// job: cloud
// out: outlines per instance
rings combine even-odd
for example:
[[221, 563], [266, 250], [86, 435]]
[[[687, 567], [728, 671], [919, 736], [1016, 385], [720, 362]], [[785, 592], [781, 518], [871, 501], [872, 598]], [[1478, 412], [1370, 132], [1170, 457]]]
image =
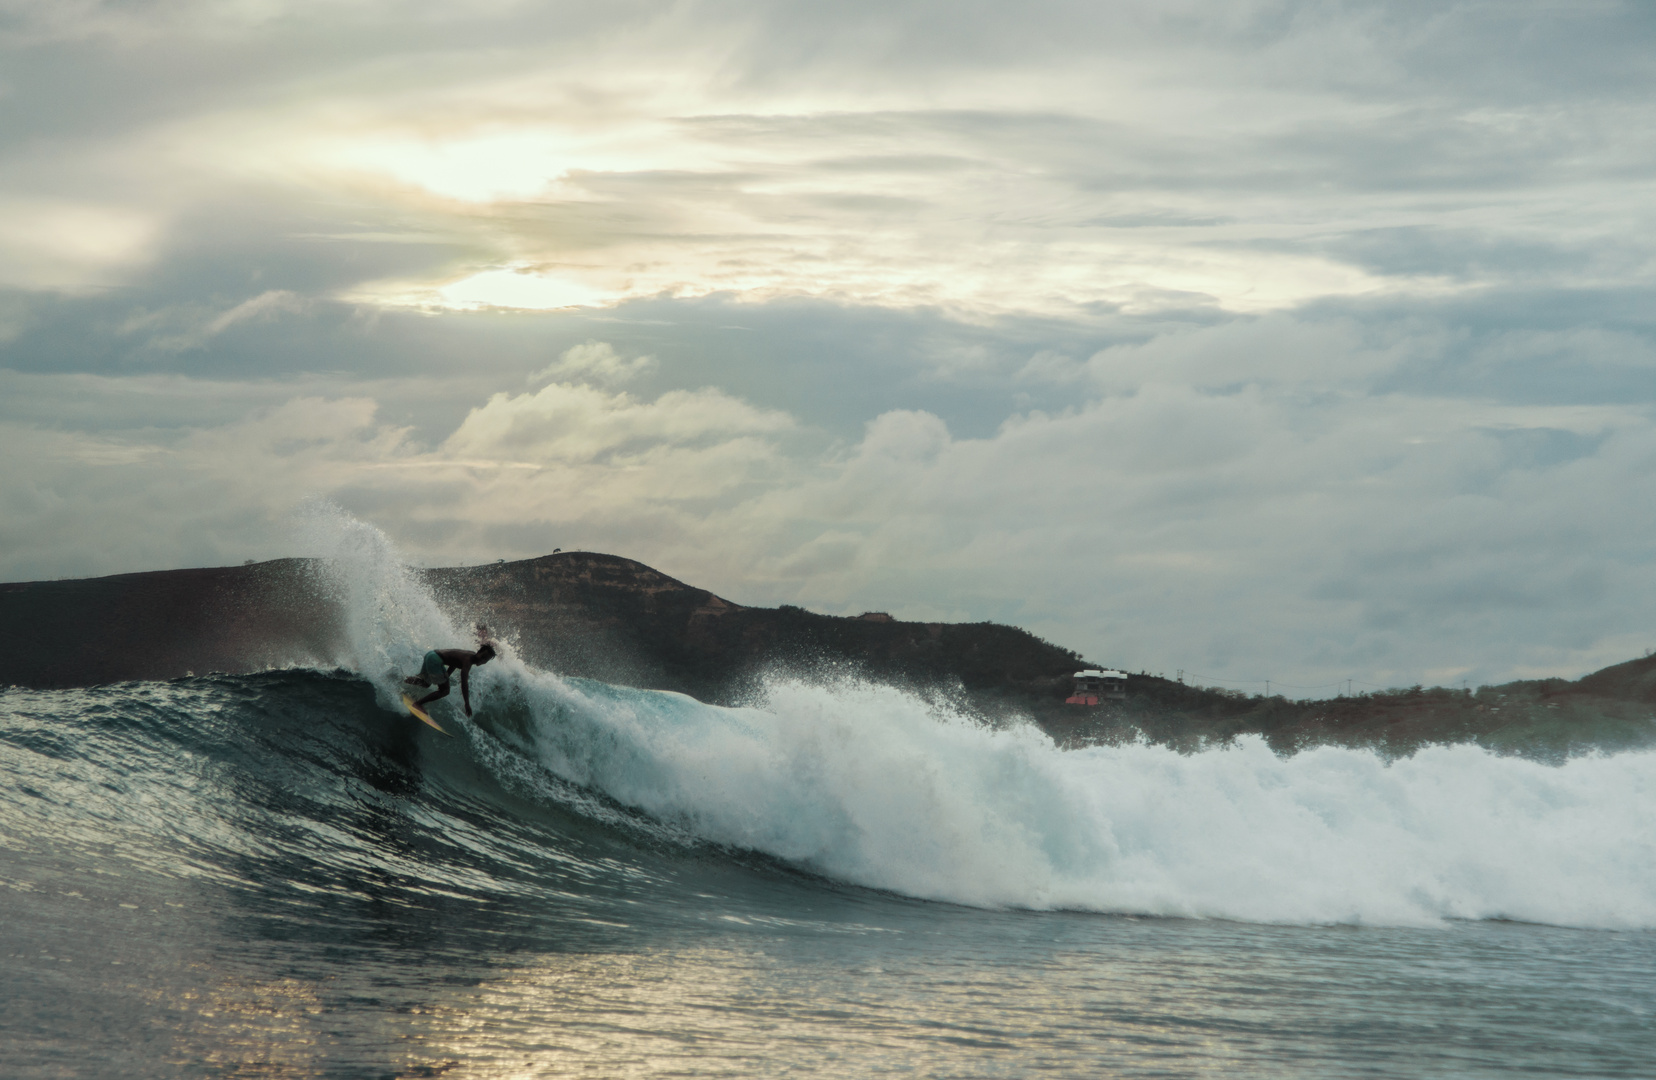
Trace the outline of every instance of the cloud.
[[[152, 253], [202, 203], [255, 195], [273, 220], [301, 208], [315, 219], [304, 243], [432, 243], [419, 265], [296, 293], [372, 303], [540, 307], [662, 295], [813, 296], [859, 304], [936, 305], [970, 319], [1015, 313], [1079, 316], [1093, 310], [1270, 312], [1331, 296], [1405, 295], [1534, 276], [1537, 252], [1561, 271], [1585, 258], [1604, 284], [1642, 279], [1650, 245], [1617, 223], [1640, 216], [1655, 144], [1639, 136], [1648, 68], [1630, 43], [1649, 22], [1633, 7], [1453, 4], [1424, 17], [1411, 5], [1158, 4], [974, 9], [969, 19], [926, 5], [840, 5], [828, 19], [796, 3], [764, 9], [708, 1], [672, 7], [494, 4], [458, 15], [427, 3], [81, 6], [67, 19], [24, 8], [9, 48], [24, 70], [79, 87], [23, 118], [53, 137], [21, 136], [1, 188], [17, 200], [77, 197], [163, 231], [121, 247], [117, 229], [79, 230], [104, 245], [88, 255], [66, 242], [19, 263], [22, 283], [131, 280], [132, 252]], [[301, 46], [306, 27], [322, 23], [337, 36], [328, 60]], [[1530, 60], [1523, 68], [1487, 58], [1493, 41]], [[1570, 47], [1536, 51], [1545, 34]]]
[[136, 312], [117, 328], [116, 333], [122, 336], [144, 335], [147, 348], [163, 352], [181, 352], [202, 348], [216, 337], [237, 324], [252, 321], [267, 322], [281, 315], [303, 312], [308, 303], [289, 290], [268, 290], [221, 311], [205, 312], [188, 307]]
[[1647, 626], [1653, 345], [1649, 11], [1637, 4], [1207, 2], [945, 6], [918, 3], [440, 4], [429, 0], [113, 3], [0, 6], [9, 121], [0, 137], [0, 494], [0, 571], [12, 576], [105, 572], [289, 553], [280, 522], [293, 502], [325, 494], [386, 527], [419, 559], [447, 562], [585, 545], [622, 551], [743, 600], [1020, 622], [1108, 662], [1304, 681], [1369, 672], [1373, 682], [1464, 666], [1480, 677], [1614, 660]]
[[0, 286], [23, 287], [37, 290], [81, 292], [122, 281], [127, 272], [151, 259], [161, 224], [143, 212], [117, 206], [28, 197], [8, 199], [0, 195]]
[[656, 366], [655, 357], [645, 355], [624, 360], [608, 342], [590, 341], [567, 349], [552, 365], [530, 375], [527, 380], [532, 383], [552, 379], [593, 382], [603, 385], [615, 385], [631, 381], [648, 372]]
[[[1311, 321], [1284, 317], [1269, 317], [1173, 331], [1146, 342], [1116, 345], [1095, 353], [1084, 365], [1085, 375], [1100, 388], [1122, 392], [1149, 384], [1185, 385], [1212, 390], [1258, 383], [1314, 387], [1319, 391], [1364, 389], [1379, 376], [1394, 371], [1407, 356], [1405, 343], [1365, 340], [1365, 328], [1356, 320]], [[1063, 377], [1080, 365], [1056, 368], [1049, 362], [1034, 367], [1031, 375], [1056, 371]]]
[[[397, 458], [402, 432], [374, 424], [375, 403], [360, 399], [296, 399], [250, 417], [215, 426], [105, 436], [58, 430], [18, 421], [0, 421], [0, 449], [10, 461], [29, 461], [31, 469], [0, 482], [0, 492], [16, 511], [0, 521], [0, 547], [9, 552], [9, 577], [59, 576], [78, 566], [110, 565], [112, 553], [121, 568], [223, 564], [227, 546], [248, 548], [250, 554], [273, 553], [289, 544], [259, 539], [292, 508], [347, 470]], [[114, 523], [119, 523], [119, 538], [112, 547]]]
[[716, 445], [734, 438], [771, 436], [792, 430], [795, 422], [784, 414], [760, 410], [717, 390], [672, 391], [651, 402], [641, 402], [624, 393], [612, 394], [584, 385], [554, 383], [532, 394], [497, 394], [469, 414], [457, 430], [443, 443], [443, 451], [455, 457], [522, 461], [542, 465], [557, 462], [633, 461], [667, 446], [694, 448]]
[[[1638, 407], [1475, 404], [1401, 395], [1325, 394], [1308, 413], [1299, 382], [1211, 390], [1167, 380], [1087, 399], [1068, 412], [1015, 414], [988, 437], [963, 438], [925, 409], [884, 412], [849, 444], [815, 440], [799, 419], [710, 388], [643, 398], [570, 382], [488, 397], [437, 444], [423, 447], [366, 399], [298, 399], [225, 424], [101, 437], [0, 420], [0, 444], [17, 467], [0, 484], [0, 497], [18, 510], [3, 531], [7, 576], [46, 575], [77, 564], [114, 570], [290, 553], [279, 537], [286, 513], [310, 496], [329, 497], [387, 529], [423, 562], [540, 554], [554, 545], [620, 551], [747, 603], [793, 602], [836, 612], [883, 608], [909, 618], [1004, 618], [1128, 668], [1180, 666], [1231, 679], [1413, 681], [1453, 660], [1475, 679], [1500, 679], [1539, 663], [1567, 672], [1618, 659], [1652, 603], [1649, 549], [1636, 543], [1609, 548], [1595, 536], [1641, 537], [1655, 528], [1649, 462], [1656, 459], [1656, 424]], [[120, 517], [128, 539], [113, 549], [96, 521]]]

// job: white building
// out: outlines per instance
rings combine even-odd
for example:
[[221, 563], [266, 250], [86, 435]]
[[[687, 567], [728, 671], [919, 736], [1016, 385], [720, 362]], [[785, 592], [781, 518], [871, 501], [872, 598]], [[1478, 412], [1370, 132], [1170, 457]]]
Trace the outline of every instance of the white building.
[[1066, 704], [1097, 705], [1104, 701], [1122, 700], [1126, 697], [1127, 673], [1115, 670], [1097, 669], [1087, 669], [1073, 673], [1074, 683], [1072, 695], [1066, 699]]

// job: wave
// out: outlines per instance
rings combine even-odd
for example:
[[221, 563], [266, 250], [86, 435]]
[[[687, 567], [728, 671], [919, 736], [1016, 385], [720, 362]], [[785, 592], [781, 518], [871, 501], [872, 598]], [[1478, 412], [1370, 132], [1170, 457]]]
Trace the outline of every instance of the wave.
[[[1429, 747], [1393, 761], [1367, 750], [1323, 746], [1283, 757], [1255, 737], [1187, 753], [1145, 743], [1063, 750], [1031, 724], [993, 726], [894, 688], [852, 680], [772, 679], [746, 708], [715, 707], [678, 694], [618, 687], [529, 668], [506, 642], [499, 659], [473, 673], [474, 720], [462, 719], [453, 694], [437, 711], [457, 737], [447, 741], [401, 716], [399, 674], [413, 671], [426, 647], [465, 640], [373, 529], [346, 521], [331, 552], [340, 596], [347, 599], [358, 676], [301, 674], [232, 677], [65, 692], [9, 691], [7, 737], [36, 755], [54, 739], [50, 723], [22, 724], [18, 708], [157, 718], [112, 726], [87, 719], [80, 761], [128, 793], [94, 813], [108, 830], [131, 832], [132, 807], [180, 806], [150, 822], [215, 873], [255, 858], [265, 874], [281, 874], [326, 848], [328, 888], [349, 888], [364, 849], [336, 823], [362, 810], [337, 792], [365, 783], [382, 797], [430, 803], [445, 819], [446, 854], [396, 851], [396, 872], [416, 887], [466, 893], [483, 865], [514, 891], [535, 890], [582, 861], [554, 848], [619, 845], [641, 874], [668, 848], [753, 853], [830, 881], [960, 905], [1229, 919], [1270, 923], [1420, 925], [1451, 919], [1505, 919], [1590, 928], [1656, 928], [1656, 753], [1638, 749], [1543, 763], [1467, 745]], [[219, 843], [200, 788], [183, 782], [162, 749], [187, 738], [226, 741], [244, 779], [215, 798], [302, 799], [302, 806], [246, 825], [237, 844]], [[160, 758], [147, 770], [132, 772], [136, 747]], [[550, 812], [560, 824], [544, 829], [528, 820]], [[284, 716], [295, 719], [275, 738], [268, 724]], [[89, 773], [82, 798], [100, 799]], [[603, 877], [583, 870], [581, 892]]]
[[622, 689], [526, 672], [493, 682], [486, 693], [515, 700], [510, 730], [483, 715], [482, 724], [554, 774], [713, 843], [762, 852], [830, 878], [917, 897], [982, 906], [1080, 910], [1295, 923], [1423, 924], [1445, 919], [1504, 919], [1603, 928], [1656, 927], [1656, 753], [1638, 751], [1543, 764], [1468, 745], [1433, 747], [1391, 762], [1369, 751], [1324, 747], [1282, 758], [1257, 738], [1189, 754], [1147, 744], [1063, 751], [1031, 725], [995, 730], [891, 688], [860, 683], [773, 682], [761, 706], [728, 710], [670, 694]]

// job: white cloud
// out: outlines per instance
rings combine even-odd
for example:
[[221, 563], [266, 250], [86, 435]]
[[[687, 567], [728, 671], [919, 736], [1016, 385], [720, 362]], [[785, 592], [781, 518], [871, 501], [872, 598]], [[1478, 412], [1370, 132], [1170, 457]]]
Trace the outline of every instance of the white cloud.
[[204, 347], [214, 338], [239, 323], [273, 320], [281, 315], [303, 312], [308, 302], [289, 290], [269, 290], [219, 311], [203, 311], [189, 305], [134, 313], [121, 323], [116, 332], [121, 335], [144, 335], [147, 348], [163, 352], [181, 352]]
[[[424, 294], [417, 292], [405, 299], [394, 296], [385, 297], [385, 302], [418, 304], [462, 309], [491, 308], [510, 308], [540, 310], [596, 305], [613, 298], [601, 290], [580, 282], [541, 274], [529, 269], [505, 269], [484, 271]], [[371, 294], [360, 294], [364, 300], [372, 300]]]
[[[1119, 392], [1156, 384], [1216, 389], [1253, 383], [1314, 386], [1321, 390], [1362, 388], [1381, 373], [1394, 370], [1406, 356], [1404, 348], [1419, 345], [1418, 334], [1405, 344], [1367, 340], [1363, 329], [1352, 320], [1331, 320], [1314, 323], [1287, 317], [1273, 317], [1209, 327], [1183, 329], [1158, 336], [1146, 343], [1112, 346], [1093, 355], [1085, 365], [1085, 373], [1099, 388]], [[1049, 361], [1046, 367], [1035, 365], [1031, 374], [1070, 374], [1064, 367], [1053, 368]]]
[[0, 286], [70, 292], [94, 289], [123, 281], [131, 270], [149, 260], [161, 231], [160, 222], [146, 212], [121, 206], [54, 199], [0, 196]]
[[529, 376], [528, 381], [532, 383], [554, 379], [595, 382], [601, 385], [615, 385], [628, 382], [652, 370], [657, 365], [653, 356], [643, 355], [627, 359], [619, 355], [608, 342], [589, 341], [566, 350], [549, 366]]
[[640, 401], [624, 393], [612, 394], [587, 385], [555, 383], [527, 395], [494, 394], [485, 405], [473, 410], [443, 445], [444, 452], [455, 457], [524, 461], [540, 465], [608, 460], [629, 462], [662, 446], [705, 447], [737, 438], [773, 436], [791, 430], [795, 422], [784, 414], [757, 409], [718, 390], [672, 391], [651, 402]]
[[13, 512], [0, 517], [0, 545], [9, 578], [60, 576], [86, 566], [106, 570], [222, 564], [228, 550], [246, 550], [249, 555], [286, 554], [291, 542], [270, 532], [285, 513], [313, 492], [329, 487], [353, 470], [399, 457], [403, 432], [374, 424], [375, 403], [362, 399], [296, 399], [238, 422], [183, 430], [131, 432], [116, 436], [73, 433], [13, 420], [0, 421], [0, 452], [9, 462], [29, 462], [29, 468], [9, 470], [0, 487]]

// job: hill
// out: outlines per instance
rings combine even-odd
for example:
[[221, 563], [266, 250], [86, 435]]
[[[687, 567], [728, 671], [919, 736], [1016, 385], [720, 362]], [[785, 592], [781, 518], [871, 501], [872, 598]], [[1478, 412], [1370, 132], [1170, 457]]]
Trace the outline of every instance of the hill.
[[[763, 670], [817, 670], [826, 665], [917, 686], [961, 686], [992, 701], [1062, 700], [1081, 657], [1012, 627], [990, 623], [952, 624], [826, 616], [794, 607], [764, 608], [739, 605], [630, 559], [592, 552], [569, 552], [515, 562], [421, 571], [439, 602], [458, 623], [486, 622], [530, 663], [568, 674], [684, 692], [712, 701], [737, 701]], [[309, 560], [289, 559], [237, 567], [150, 572], [93, 579], [0, 584], [0, 683], [36, 687], [67, 687], [218, 671], [240, 673], [285, 664], [332, 664], [343, 660], [342, 616], [327, 576]]]
[[[1145, 737], [1182, 746], [1258, 732], [1283, 751], [1329, 742], [1403, 753], [1429, 742], [1473, 740], [1495, 747], [1537, 747], [1565, 752], [1584, 746], [1644, 745], [1656, 740], [1656, 656], [1614, 665], [1575, 681], [1540, 680], [1467, 690], [1420, 687], [1316, 701], [1242, 695], [1141, 674], [1129, 675], [1126, 700], [1095, 708], [1065, 706], [1072, 671], [1087, 664], [1080, 655], [1008, 625], [907, 622], [876, 614], [839, 618], [792, 607], [765, 608], [741, 605], [622, 556], [572, 551], [514, 562], [418, 571], [456, 623], [486, 622], [528, 662], [554, 671], [631, 685], [676, 690], [719, 704], [743, 701], [766, 672], [858, 674], [947, 698], [988, 718], [1027, 715], [1069, 746]], [[288, 559], [237, 567], [164, 571], [81, 580], [0, 584], [0, 684], [61, 688], [127, 680], [160, 680], [209, 671], [240, 673], [288, 664], [337, 665], [345, 660], [342, 615], [328, 574], [310, 560]]]

